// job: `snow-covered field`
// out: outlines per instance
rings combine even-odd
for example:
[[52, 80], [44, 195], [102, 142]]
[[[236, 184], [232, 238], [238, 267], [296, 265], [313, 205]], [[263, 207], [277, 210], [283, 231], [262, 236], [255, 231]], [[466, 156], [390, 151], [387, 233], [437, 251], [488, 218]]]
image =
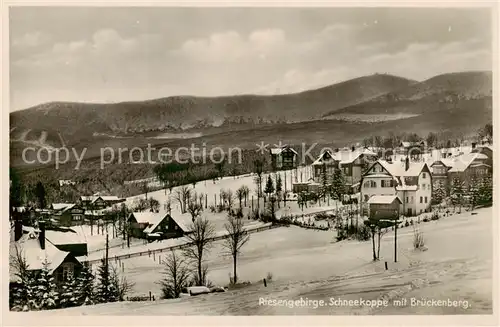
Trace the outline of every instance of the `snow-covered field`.
[[[190, 185], [192, 191], [200, 194], [202, 193], [207, 195], [208, 204], [214, 204], [214, 196], [217, 195], [217, 201], [219, 201], [220, 189], [231, 189], [234, 194], [237, 189], [245, 184], [251, 190], [251, 194], [248, 196], [250, 201], [253, 195], [256, 199], [256, 190], [257, 188], [254, 179], [256, 175], [250, 174], [245, 174], [245, 175], [225, 177], [216, 181], [209, 180], [198, 182], [194, 188]], [[291, 170], [283, 171], [276, 173], [271, 173], [275, 182], [274, 175], [277, 174], [281, 175], [283, 186], [283, 190], [291, 191], [293, 182], [298, 181], [306, 181], [313, 176], [311, 166], [306, 166]], [[148, 193], [148, 197], [156, 198], [160, 203], [162, 205], [170, 199], [172, 204], [172, 210], [179, 210], [178, 205], [174, 198], [175, 192], [181, 186], [173, 188], [171, 194], [169, 190], [160, 190]], [[130, 206], [134, 204], [134, 201], [141, 198], [145, 198], [145, 194], [141, 194], [127, 198], [125, 203]], [[263, 174], [263, 189], [267, 179], [269, 174]]]
[[[371, 262], [371, 242], [347, 241], [332, 243], [334, 233], [301, 229], [297, 227], [283, 227], [254, 234], [244, 249], [237, 268], [241, 280], [253, 282], [251, 286], [238, 290], [195, 297], [151, 302], [126, 302], [65, 309], [63, 314], [110, 315], [212, 315], [327, 314], [492, 314], [492, 261], [493, 257], [492, 208], [477, 209], [477, 216], [468, 212], [417, 225], [424, 234], [426, 251], [413, 251], [413, 231], [411, 226], [398, 230], [398, 262], [394, 264], [394, 235], [391, 231], [383, 237], [380, 262]], [[268, 306], [259, 305], [259, 298], [266, 297], [270, 299], [295, 300], [303, 298], [328, 301], [332, 297], [346, 299], [378, 299], [386, 295], [390, 300], [404, 298], [424, 298], [440, 300], [458, 300], [467, 301], [468, 306], [452, 307], [447, 306], [421, 307], [408, 305], [395, 307], [391, 301], [389, 307], [345, 306], [304, 307]], [[123, 261], [125, 277], [136, 283], [134, 294], [159, 293], [159, 286], [155, 283], [161, 279], [162, 267], [153, 258], [143, 257]], [[231, 268], [231, 259], [220, 255], [222, 246], [218, 242], [208, 256], [209, 273], [208, 278], [216, 284], [226, 285]], [[261, 282], [268, 272], [272, 273], [274, 279], [265, 288]], [[384, 261], [388, 262], [389, 271], [384, 269]]]

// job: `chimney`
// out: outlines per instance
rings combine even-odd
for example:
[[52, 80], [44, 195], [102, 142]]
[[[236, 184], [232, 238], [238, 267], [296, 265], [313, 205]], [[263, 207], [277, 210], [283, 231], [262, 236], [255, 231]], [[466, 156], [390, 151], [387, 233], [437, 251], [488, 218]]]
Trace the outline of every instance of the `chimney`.
[[476, 142], [472, 142], [472, 149], [475, 149], [476, 147]]
[[336, 148], [335, 151], [336, 153], [339, 152], [339, 148]]
[[45, 250], [45, 223], [44, 221], [40, 221], [39, 224], [40, 233], [39, 234], [39, 238], [40, 246], [42, 250]]
[[14, 240], [17, 241], [22, 237], [22, 221], [18, 218], [16, 218], [14, 222]]
[[408, 170], [410, 166], [410, 162], [409, 157], [406, 157], [405, 162], [405, 171], [409, 171]]
[[351, 148], [351, 152], [352, 150], [354, 153], [355, 149], [355, 146], [352, 146]]

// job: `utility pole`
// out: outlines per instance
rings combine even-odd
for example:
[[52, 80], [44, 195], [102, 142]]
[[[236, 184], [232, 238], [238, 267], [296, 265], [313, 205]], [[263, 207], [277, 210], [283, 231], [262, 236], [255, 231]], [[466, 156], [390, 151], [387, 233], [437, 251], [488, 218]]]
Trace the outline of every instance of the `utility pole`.
[[398, 215], [396, 215], [395, 220], [395, 226], [394, 243], [394, 262], [397, 262], [397, 235], [398, 221]]
[[108, 271], [108, 266], [109, 250], [109, 242], [108, 233], [106, 233], [106, 239], [105, 256], [105, 263], [106, 271]]

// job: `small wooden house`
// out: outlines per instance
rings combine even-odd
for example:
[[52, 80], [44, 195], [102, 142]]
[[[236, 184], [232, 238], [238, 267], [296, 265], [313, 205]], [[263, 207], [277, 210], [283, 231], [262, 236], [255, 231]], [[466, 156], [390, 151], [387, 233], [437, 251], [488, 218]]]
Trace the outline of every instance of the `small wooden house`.
[[283, 169], [287, 170], [297, 168], [297, 159], [298, 153], [294, 149], [289, 146], [284, 146], [282, 147], [274, 148], [270, 149], [271, 159], [272, 168], [275, 170], [279, 170]]
[[66, 227], [78, 225], [82, 225], [84, 221], [84, 217], [85, 213], [84, 209], [80, 206], [76, 204], [62, 203], [54, 203], [51, 207], [53, 212], [52, 217], [57, 221], [60, 226], [66, 226]]
[[375, 195], [371, 196], [367, 202], [369, 206], [369, 219], [397, 219], [400, 214], [400, 207], [402, 203], [398, 196], [392, 195]]
[[81, 271], [83, 264], [77, 259], [75, 254], [71, 252], [62, 250], [55, 245], [47, 237], [44, 223], [40, 223], [39, 228], [27, 228], [23, 231], [23, 226], [19, 224], [14, 225], [14, 231], [11, 232], [11, 237], [9, 253], [10, 263], [10, 286], [13, 286], [20, 281], [16, 275], [16, 260], [22, 258], [28, 266], [28, 270], [37, 273], [43, 268], [43, 262], [47, 259], [47, 266], [49, 273], [53, 275], [56, 284], [60, 287], [65, 280], [71, 276], [75, 276]]
[[128, 220], [131, 230], [131, 236], [138, 238], [155, 238], [162, 239], [182, 237], [187, 233], [190, 232], [189, 228], [190, 222], [189, 222], [186, 214], [180, 215], [174, 219], [170, 214], [162, 212], [158, 213], [154, 212], [134, 212], [129, 215]]

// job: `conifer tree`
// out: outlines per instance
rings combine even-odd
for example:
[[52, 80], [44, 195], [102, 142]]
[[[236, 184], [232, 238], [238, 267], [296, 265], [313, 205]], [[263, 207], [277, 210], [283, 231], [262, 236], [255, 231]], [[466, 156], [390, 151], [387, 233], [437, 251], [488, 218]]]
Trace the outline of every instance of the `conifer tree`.
[[336, 204], [339, 201], [341, 201], [344, 194], [345, 189], [344, 180], [341, 169], [337, 167], [333, 175], [332, 180], [332, 186], [330, 191], [331, 193], [332, 198], [336, 200]]
[[94, 292], [94, 276], [91, 271], [89, 267], [84, 266], [78, 275], [76, 281], [76, 287], [77, 299], [78, 305], [91, 305], [95, 303]]
[[441, 204], [444, 199], [446, 198], [447, 194], [446, 188], [442, 183], [438, 182], [434, 184], [433, 183], [432, 196], [432, 203], [437, 205]]
[[12, 256], [12, 266], [9, 268], [14, 270], [14, 275], [17, 277], [18, 281], [11, 290], [10, 295], [10, 303], [12, 310], [19, 311], [24, 311], [37, 310], [38, 308], [35, 301], [35, 280], [32, 272], [30, 271], [22, 250], [15, 246], [15, 252]]
[[57, 308], [59, 300], [59, 295], [57, 291], [57, 287], [55, 283], [54, 278], [51, 273], [49, 267], [49, 263], [46, 257], [42, 264], [42, 268], [37, 277], [36, 282], [36, 290], [34, 295], [37, 307], [41, 310], [53, 309]]
[[78, 300], [78, 295], [76, 285], [76, 280], [72, 277], [74, 276], [71, 276], [67, 278], [62, 286], [62, 290], [60, 296], [60, 306], [64, 308], [69, 307], [77, 306], [79, 305]]
[[463, 189], [463, 182], [458, 178], [454, 178], [453, 181], [451, 192], [452, 198], [452, 202], [455, 208], [458, 204], [459, 208], [459, 214], [461, 211], [462, 202], [464, 190]]
[[281, 196], [283, 189], [281, 176], [279, 173], [276, 180], [276, 196], [277, 194], [278, 209], [280, 206], [280, 202]]
[[108, 262], [103, 258], [101, 260], [101, 264], [98, 268], [98, 272], [97, 274], [98, 278], [98, 282], [96, 290], [96, 294], [95, 298], [97, 303], [116, 302], [117, 300], [117, 292], [115, 284], [113, 282]]
[[493, 203], [492, 202], [492, 195], [493, 191], [492, 182], [491, 176], [484, 176], [481, 180], [478, 189], [478, 203], [485, 205]]
[[274, 185], [271, 177], [269, 174], [264, 191], [268, 196], [274, 192]]

